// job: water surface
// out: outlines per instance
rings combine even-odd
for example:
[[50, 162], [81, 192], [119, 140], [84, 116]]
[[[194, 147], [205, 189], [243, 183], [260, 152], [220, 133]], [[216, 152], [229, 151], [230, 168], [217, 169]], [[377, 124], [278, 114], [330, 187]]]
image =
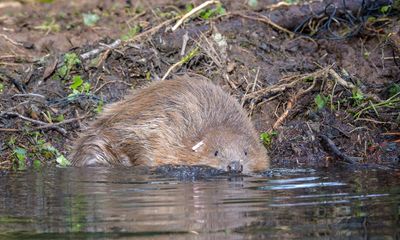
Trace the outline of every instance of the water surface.
[[340, 239], [400, 239], [400, 172], [374, 171], [346, 171], [340, 170], [318, 171], [307, 169], [287, 169], [275, 170], [271, 176], [217, 176], [194, 180], [189, 178], [184, 179], [134, 171], [130, 169], [74, 168], [52, 168], [48, 169], [9, 173], [0, 177], [0, 239], [129, 239], [137, 237], [145, 239]]

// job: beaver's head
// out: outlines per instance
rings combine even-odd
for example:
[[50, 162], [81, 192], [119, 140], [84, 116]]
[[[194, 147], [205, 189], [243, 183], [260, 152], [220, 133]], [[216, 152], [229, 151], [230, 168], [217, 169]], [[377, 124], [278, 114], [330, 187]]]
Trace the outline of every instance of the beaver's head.
[[208, 165], [217, 168], [226, 170], [230, 172], [245, 173], [260, 171], [267, 169], [269, 162], [266, 150], [257, 140], [253, 134], [255, 133], [239, 133], [232, 129], [214, 129], [216, 130], [207, 131], [202, 137], [200, 141], [195, 144], [192, 148], [193, 151], [201, 156], [201, 164]]

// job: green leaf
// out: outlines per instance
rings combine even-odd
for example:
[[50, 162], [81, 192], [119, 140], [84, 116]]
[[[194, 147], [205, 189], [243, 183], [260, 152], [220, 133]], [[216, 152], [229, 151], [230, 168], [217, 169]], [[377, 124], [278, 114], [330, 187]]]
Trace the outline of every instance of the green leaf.
[[396, 83], [392, 84], [389, 88], [389, 97], [391, 97], [399, 93], [400, 93], [400, 84], [397, 84]]
[[70, 161], [62, 155], [60, 155], [56, 158], [56, 162], [60, 165], [64, 167], [71, 165]]
[[191, 11], [194, 7], [195, 6], [191, 3], [187, 4], [185, 6], [185, 13], [187, 13]]
[[265, 146], [269, 146], [272, 142], [272, 138], [277, 135], [277, 132], [276, 131], [273, 131], [269, 132], [264, 132], [260, 134], [260, 139], [263, 143]]
[[2, 83], [0, 83], [0, 93], [3, 92], [4, 88], [4, 84]]
[[221, 4], [218, 4], [216, 8], [212, 9], [206, 9], [200, 12], [200, 18], [202, 18], [206, 20], [212, 17], [225, 14], [226, 12], [225, 8], [223, 8]]
[[98, 15], [90, 13], [84, 13], [82, 14], [83, 16], [83, 21], [85, 25], [91, 27], [95, 25], [100, 18]]
[[26, 169], [26, 164], [27, 152], [24, 148], [18, 147], [15, 150], [14, 148], [14, 153], [16, 156], [18, 160], [18, 170], [22, 170]]
[[318, 94], [315, 98], [314, 101], [316, 103], [317, 107], [318, 110], [323, 109], [325, 107], [328, 100], [328, 97]]
[[82, 80], [81, 76], [77, 75], [75, 76], [74, 76], [72, 80], [73, 80], [73, 82], [70, 86], [71, 89], [74, 90], [78, 90], [78, 86], [79, 87], [83, 84], [83, 80]]
[[89, 93], [91, 85], [90, 83], [86, 82], [84, 82], [82, 86], [82, 92], [84, 92]]
[[64, 56], [64, 63], [69, 67], [67, 68], [72, 68], [73, 66], [81, 63], [81, 61], [77, 55], [76, 53], [66, 53]]
[[386, 14], [390, 11], [391, 7], [390, 5], [385, 5], [387, 6], [383, 6], [380, 8], [380, 12], [383, 14]]
[[16, 147], [18, 148], [14, 149], [14, 153], [15, 153], [17, 158], [19, 159], [17, 160], [25, 160], [26, 158], [26, 153], [27, 153], [25, 149], [20, 147]]
[[103, 99], [102, 97], [100, 101], [99, 101], [95, 110], [96, 113], [98, 114], [102, 112], [104, 103], [103, 100]]
[[36, 160], [33, 161], [33, 167], [36, 169], [40, 169], [41, 165], [41, 162], [40, 161], [36, 159]]
[[358, 105], [364, 100], [364, 96], [362, 92], [359, 88], [353, 88], [352, 91], [352, 97], [350, 97], [354, 100], [354, 104], [356, 105]]
[[61, 122], [65, 120], [65, 118], [63, 114], [59, 115], [58, 115], [55, 120], [58, 122]]
[[132, 28], [129, 29], [127, 34], [121, 36], [121, 40], [126, 41], [127, 41], [137, 35], [142, 29], [142, 27], [138, 24], [136, 25]]
[[61, 67], [60, 67], [57, 72], [59, 74], [57, 75], [63, 78], [67, 75], [69, 71], [66, 65], [65, 65]]
[[11, 136], [8, 141], [7, 144], [8, 146], [13, 147], [14, 146], [16, 141], [16, 137], [15, 136]]
[[248, 5], [253, 8], [257, 7], [258, 3], [258, 0], [248, 0]]

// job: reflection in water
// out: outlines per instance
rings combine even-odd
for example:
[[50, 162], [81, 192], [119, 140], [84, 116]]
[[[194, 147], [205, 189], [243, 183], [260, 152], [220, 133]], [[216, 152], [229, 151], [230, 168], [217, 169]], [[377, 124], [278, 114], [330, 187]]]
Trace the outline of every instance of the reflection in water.
[[12, 173], [0, 177], [0, 237], [51, 239], [60, 237], [85, 238], [128, 238], [138, 236], [154, 239], [185, 239], [189, 238], [210, 239], [223, 237], [231, 239], [268, 238], [273, 237], [285, 239], [344, 238], [352, 239], [377, 238], [394, 239], [399, 238], [400, 194], [398, 173], [362, 172], [338, 175], [332, 175], [327, 172], [282, 170], [273, 176], [267, 177], [240, 177], [230, 178], [226, 176], [215, 177], [205, 180], [187, 181], [163, 177], [154, 174], [136, 173], [130, 169], [70, 168], [68, 169], [49, 169]]

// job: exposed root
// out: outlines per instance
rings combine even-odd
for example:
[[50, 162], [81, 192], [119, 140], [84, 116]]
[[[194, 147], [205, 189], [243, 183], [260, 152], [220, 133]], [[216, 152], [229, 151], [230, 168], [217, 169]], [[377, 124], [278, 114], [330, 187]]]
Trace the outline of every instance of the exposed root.
[[324, 135], [320, 135], [321, 140], [323, 143], [334, 156], [348, 164], [356, 164], [358, 160], [359, 161], [363, 159], [364, 158], [357, 157], [353, 157], [349, 156], [338, 149], [338, 148], [335, 144], [331, 139]]

